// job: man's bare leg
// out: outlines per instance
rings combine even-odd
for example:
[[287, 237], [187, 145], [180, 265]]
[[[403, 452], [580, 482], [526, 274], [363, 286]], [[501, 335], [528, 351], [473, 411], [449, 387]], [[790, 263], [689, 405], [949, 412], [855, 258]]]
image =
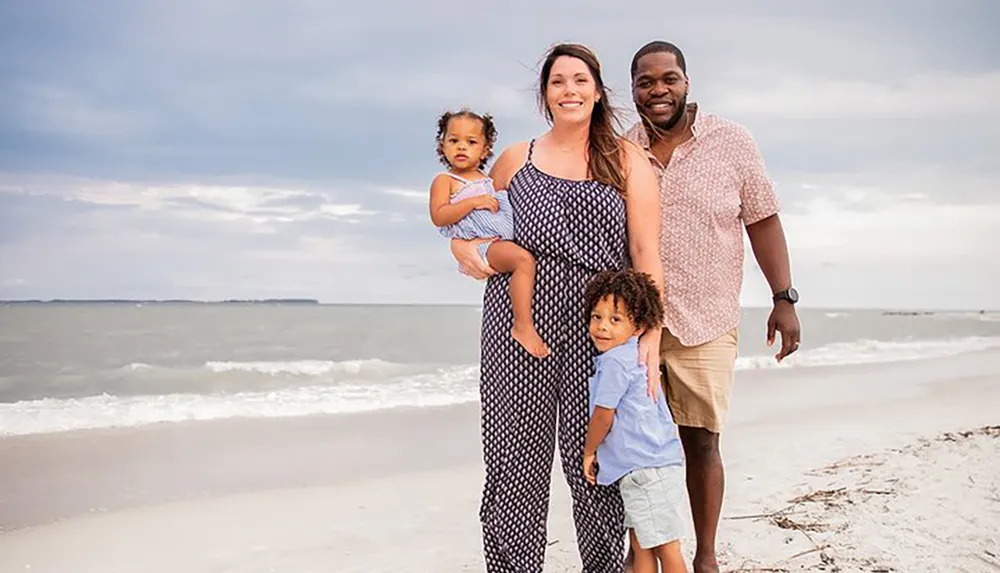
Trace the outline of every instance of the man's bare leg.
[[725, 488], [724, 468], [719, 448], [719, 434], [700, 428], [680, 426], [679, 431], [686, 458], [687, 470], [686, 480], [690, 501], [697, 543], [696, 553], [693, 564], [693, 573], [720, 573], [716, 555], [716, 538]]
[[496, 241], [488, 248], [487, 257], [490, 267], [501, 273], [512, 273], [510, 284], [510, 293], [514, 318], [512, 337], [532, 355], [539, 358], [548, 356], [551, 352], [535, 329], [531, 306], [534, 292], [535, 274], [535, 260], [530, 253], [511, 241]]

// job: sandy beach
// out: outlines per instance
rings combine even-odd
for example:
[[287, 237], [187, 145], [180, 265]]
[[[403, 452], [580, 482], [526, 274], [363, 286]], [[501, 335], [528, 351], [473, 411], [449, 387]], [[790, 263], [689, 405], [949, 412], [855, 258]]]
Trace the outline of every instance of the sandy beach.
[[[0, 441], [0, 571], [64, 572], [481, 571], [478, 505], [481, 480], [477, 405], [467, 405], [358, 414], [263, 420], [228, 420], [10, 437]], [[725, 571], [1000, 572], [1000, 352], [988, 351], [948, 358], [832, 368], [806, 368], [740, 372], [731, 423], [723, 441], [729, 483], [719, 544]], [[566, 485], [554, 467], [546, 572], [579, 571]], [[684, 550], [693, 549], [689, 530]]]

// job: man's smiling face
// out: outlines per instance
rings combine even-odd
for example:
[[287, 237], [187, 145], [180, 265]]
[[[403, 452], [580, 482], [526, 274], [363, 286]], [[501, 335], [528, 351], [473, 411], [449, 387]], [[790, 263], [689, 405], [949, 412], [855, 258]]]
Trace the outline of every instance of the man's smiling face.
[[657, 52], [644, 55], [638, 60], [636, 73], [632, 83], [632, 93], [637, 112], [645, 117], [659, 129], [667, 130], [673, 127], [684, 114], [689, 84], [688, 78], [679, 65], [674, 54], [667, 52]]

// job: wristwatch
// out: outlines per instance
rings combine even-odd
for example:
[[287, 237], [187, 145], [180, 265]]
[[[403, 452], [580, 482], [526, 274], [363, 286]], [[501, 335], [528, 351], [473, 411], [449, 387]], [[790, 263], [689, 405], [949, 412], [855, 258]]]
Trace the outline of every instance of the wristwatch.
[[789, 302], [794, 305], [799, 301], [799, 295], [796, 289], [790, 286], [789, 288], [778, 292], [773, 295], [773, 301], [777, 302], [780, 300], [785, 300]]

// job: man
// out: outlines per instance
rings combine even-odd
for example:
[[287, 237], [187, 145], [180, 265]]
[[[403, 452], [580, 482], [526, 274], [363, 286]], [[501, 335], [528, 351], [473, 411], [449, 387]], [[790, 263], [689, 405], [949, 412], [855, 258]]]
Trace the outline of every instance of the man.
[[716, 537], [724, 493], [724, 471], [719, 449], [720, 434], [727, 419], [737, 353], [744, 252], [742, 230], [745, 226], [756, 259], [772, 290], [774, 306], [767, 323], [767, 341], [770, 346], [779, 331], [782, 345], [776, 355], [778, 362], [798, 349], [800, 328], [795, 308], [798, 296], [791, 283], [789, 257], [779, 215], [779, 203], [765, 169], [764, 162], [750, 133], [740, 125], [699, 109], [698, 103], [687, 103], [689, 83], [684, 55], [674, 44], [654, 40], [634, 55], [631, 68], [633, 102], [641, 118], [625, 136], [645, 149], [659, 180], [662, 204], [661, 254], [664, 267], [665, 316], [660, 359], [665, 371], [665, 388], [671, 410], [678, 425], [687, 462], [687, 484], [697, 542], [693, 568], [695, 573], [717, 573]]

